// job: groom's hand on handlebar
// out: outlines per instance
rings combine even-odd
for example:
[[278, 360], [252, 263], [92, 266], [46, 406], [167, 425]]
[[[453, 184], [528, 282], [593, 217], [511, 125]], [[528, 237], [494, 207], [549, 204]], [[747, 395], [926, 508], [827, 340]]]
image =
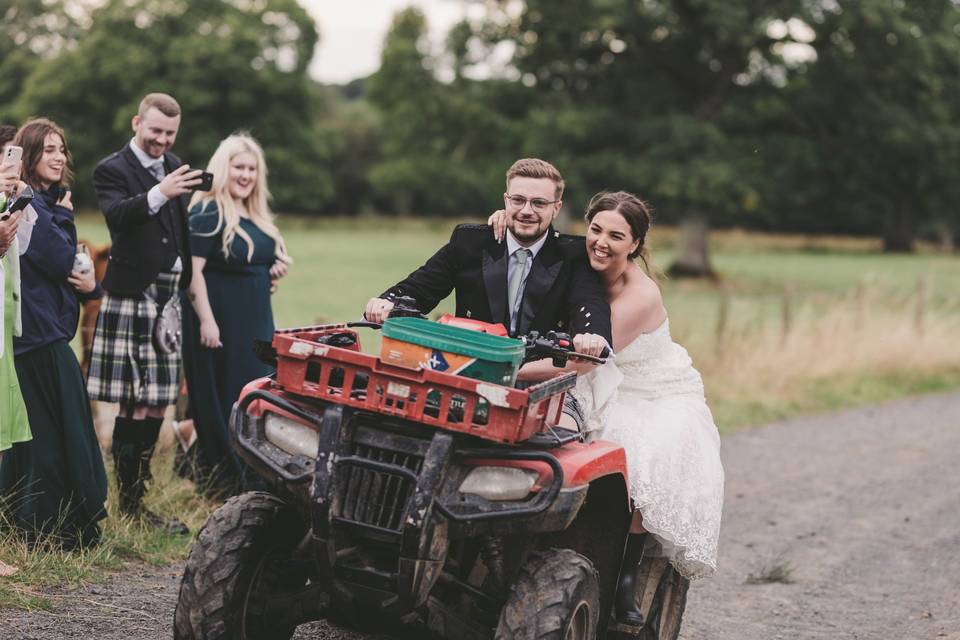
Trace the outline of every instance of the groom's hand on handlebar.
[[574, 351], [596, 357], [604, 357], [604, 351], [608, 346], [607, 341], [600, 335], [588, 333], [584, 333], [573, 336], [573, 341]]
[[365, 309], [364, 316], [368, 321], [383, 324], [386, 320], [390, 312], [394, 306], [394, 302], [384, 299], [375, 297], [369, 300]]

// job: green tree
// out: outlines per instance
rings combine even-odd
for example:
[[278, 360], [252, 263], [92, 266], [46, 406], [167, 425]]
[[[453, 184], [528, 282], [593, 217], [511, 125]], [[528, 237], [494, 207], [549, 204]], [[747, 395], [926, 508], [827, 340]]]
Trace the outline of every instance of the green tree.
[[61, 0], [0, 0], [0, 117], [4, 122], [13, 115], [9, 110], [9, 106], [19, 95], [28, 76], [43, 60], [55, 57], [67, 48], [74, 45], [82, 31], [80, 23], [86, 16], [84, 6], [65, 3]]
[[263, 143], [272, 175], [270, 184], [278, 207], [288, 210], [318, 210], [332, 197], [333, 185], [325, 164], [325, 150], [319, 146], [313, 123], [311, 82], [305, 73], [318, 37], [312, 20], [295, 0], [270, 0], [240, 4], [223, 0], [159, 1], [150, 0], [110, 0], [92, 14], [89, 28], [77, 40], [77, 44], [35, 67], [24, 84], [14, 110], [21, 118], [34, 114], [46, 114], [64, 125], [70, 138], [78, 171], [77, 190], [86, 203], [91, 203], [90, 176], [95, 162], [130, 138], [130, 120], [142, 95], [159, 90], [176, 96], [185, 113], [175, 151], [193, 165], [204, 165], [221, 138], [238, 129], [247, 129]]
[[[639, 3], [628, 0], [528, 0], [518, 20], [511, 22], [500, 17], [495, 21], [509, 26], [497, 36], [515, 43], [513, 62], [524, 85], [529, 87], [525, 151], [552, 158], [570, 180], [568, 203], [580, 207], [593, 192], [606, 188], [627, 188], [652, 201], [662, 220], [697, 218], [723, 224], [751, 218], [764, 203], [760, 201], [758, 161], [742, 135], [751, 125], [744, 115], [756, 109], [787, 80], [791, 72], [767, 31], [772, 21], [788, 19], [799, 7], [799, 2], [748, 0], [732, 3], [715, 0], [669, 0]], [[702, 255], [680, 255], [679, 269], [698, 276], [710, 272], [709, 262]]]
[[317, 87], [316, 103], [322, 106], [316, 110], [315, 124], [320, 142], [328, 151], [331, 176], [335, 189], [334, 197], [324, 206], [323, 213], [344, 214], [370, 212], [387, 209], [387, 203], [379, 200], [374, 193], [369, 180], [370, 169], [380, 156], [382, 122], [380, 112], [364, 97], [361, 89], [356, 85], [346, 90], [352, 92], [357, 89], [358, 93], [351, 99], [334, 87]]
[[830, 186], [822, 209], [833, 215], [846, 215], [882, 233], [887, 251], [910, 251], [917, 232], [925, 225], [939, 225], [956, 230], [960, 192], [960, 4], [952, 0], [861, 0], [812, 6], [808, 20], [816, 32], [817, 63], [810, 68], [798, 97], [803, 108], [797, 111], [799, 124], [817, 143], [824, 178]]
[[[370, 170], [370, 181], [379, 198], [387, 203], [390, 210], [399, 213], [458, 215], [488, 213], [496, 203], [505, 166], [503, 160], [509, 122], [492, 104], [489, 89], [496, 84], [470, 80], [457, 71], [452, 82], [441, 82], [435, 75], [437, 60], [427, 49], [425, 18], [420, 10], [411, 8], [397, 13], [385, 39], [381, 67], [368, 81], [369, 99], [381, 112], [382, 132], [381, 158]], [[448, 44], [454, 56], [462, 56], [456, 36], [464, 32], [460, 28]]]

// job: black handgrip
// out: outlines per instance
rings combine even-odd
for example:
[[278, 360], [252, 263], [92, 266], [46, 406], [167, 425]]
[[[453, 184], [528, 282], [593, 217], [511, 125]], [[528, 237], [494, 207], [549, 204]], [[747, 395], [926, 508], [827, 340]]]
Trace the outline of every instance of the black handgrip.
[[532, 331], [523, 338], [525, 345], [525, 352], [524, 363], [543, 358], [548, 358], [552, 359], [554, 366], [559, 368], [565, 367], [567, 359], [573, 359], [603, 364], [610, 355], [610, 348], [605, 345], [600, 357], [580, 353], [573, 350], [573, 342], [569, 335], [552, 331], [543, 336], [536, 331]]
[[411, 317], [426, 318], [426, 315], [421, 312], [417, 307], [417, 300], [408, 296], [397, 296], [393, 298], [394, 306], [388, 313], [388, 318], [403, 317]]

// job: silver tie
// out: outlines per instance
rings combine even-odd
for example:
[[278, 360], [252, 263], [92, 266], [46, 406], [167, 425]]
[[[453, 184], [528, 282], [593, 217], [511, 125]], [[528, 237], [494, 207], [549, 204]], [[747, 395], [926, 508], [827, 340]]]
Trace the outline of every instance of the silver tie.
[[520, 297], [520, 289], [524, 278], [525, 266], [527, 260], [531, 254], [530, 249], [520, 248], [513, 255], [515, 262], [514, 270], [508, 284], [508, 302], [510, 313], [510, 318], [511, 330], [515, 330], [516, 326], [516, 319]]

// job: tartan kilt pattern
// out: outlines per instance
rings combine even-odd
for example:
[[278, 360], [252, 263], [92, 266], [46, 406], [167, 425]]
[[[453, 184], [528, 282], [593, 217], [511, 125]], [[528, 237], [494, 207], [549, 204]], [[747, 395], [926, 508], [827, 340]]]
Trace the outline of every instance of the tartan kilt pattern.
[[127, 406], [140, 405], [164, 407], [175, 403], [178, 395], [180, 352], [165, 354], [155, 348], [153, 333], [159, 311], [172, 296], [178, 295], [179, 274], [161, 273], [139, 298], [104, 294], [96, 324], [87, 382], [88, 393], [92, 400], [120, 403]]
[[576, 398], [569, 390], [564, 397], [562, 412], [570, 417], [574, 420], [579, 431], [583, 432], [586, 420], [582, 407]]

